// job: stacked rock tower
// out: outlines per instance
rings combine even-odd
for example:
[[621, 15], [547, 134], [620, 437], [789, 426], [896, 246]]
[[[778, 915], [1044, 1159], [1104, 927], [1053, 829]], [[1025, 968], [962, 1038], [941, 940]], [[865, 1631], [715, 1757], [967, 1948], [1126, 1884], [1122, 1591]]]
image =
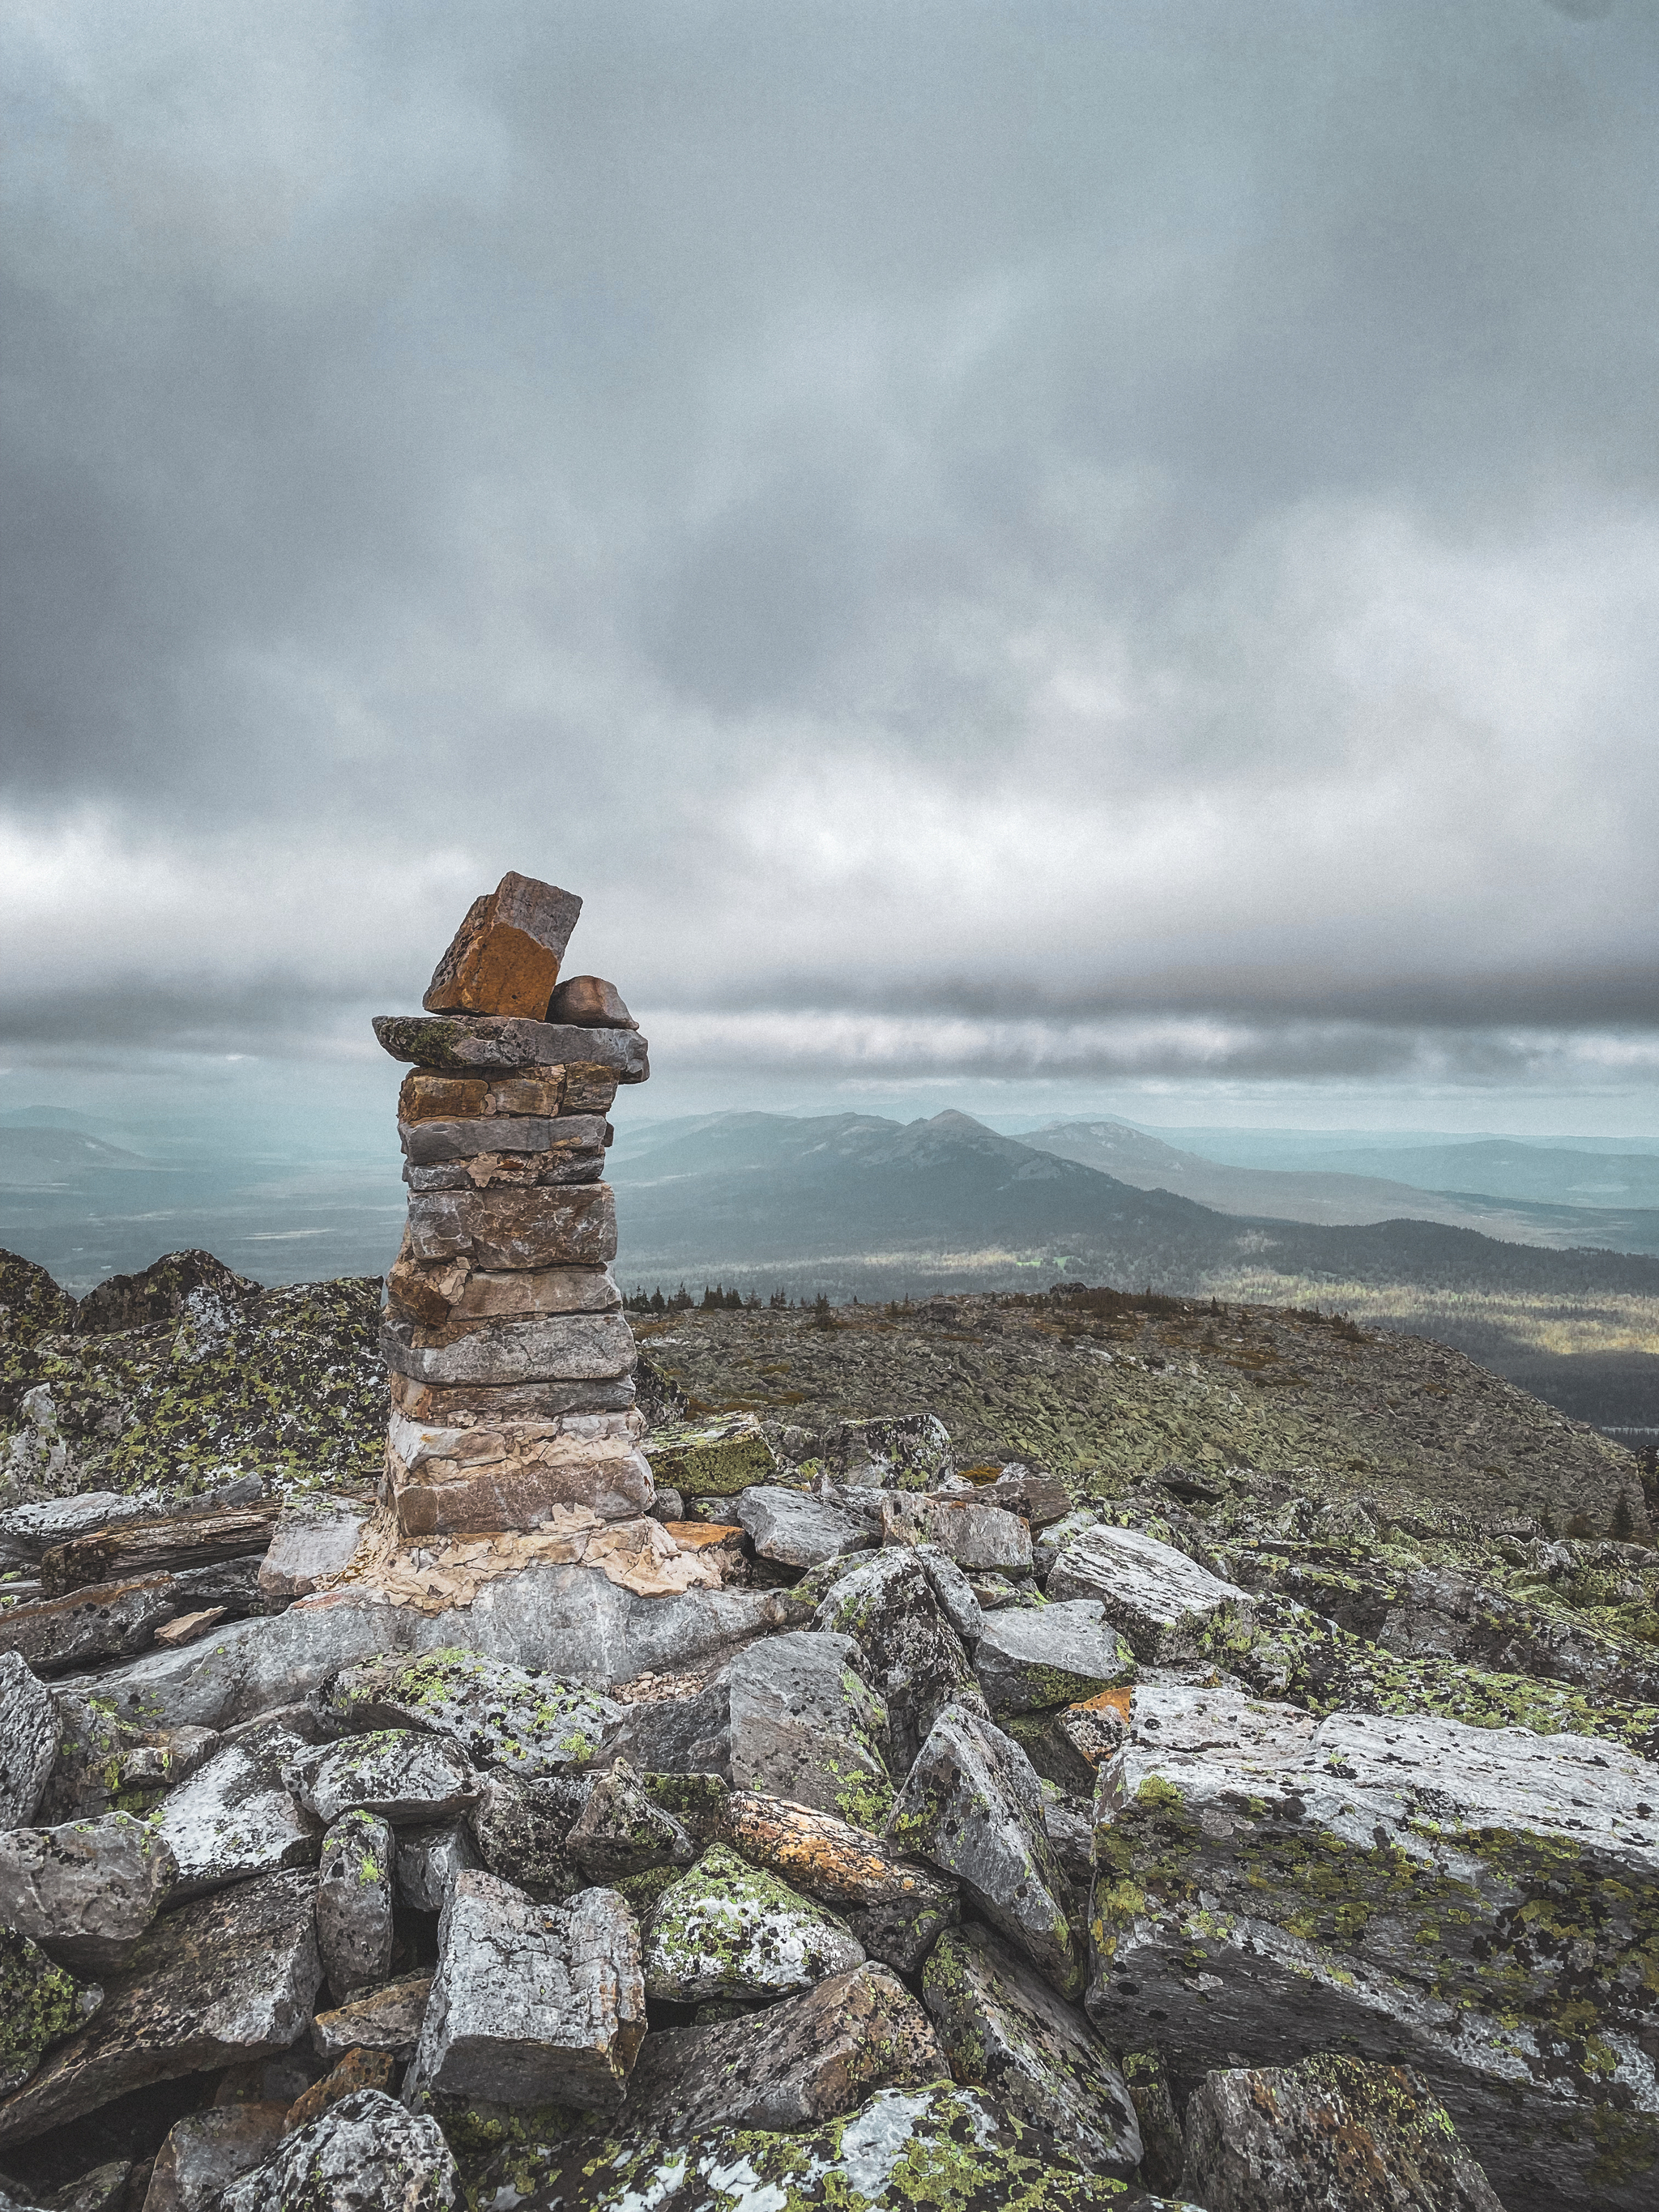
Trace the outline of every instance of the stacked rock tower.
[[637, 1516], [652, 1504], [651, 1472], [637, 1445], [644, 1425], [634, 1407], [635, 1343], [608, 1266], [617, 1249], [613, 1192], [602, 1177], [616, 1088], [648, 1079], [647, 1045], [612, 985], [591, 975], [560, 981], [560, 966], [582, 902], [557, 887], [511, 872], [470, 908], [424, 996], [425, 1015], [377, 1017], [374, 1035], [393, 1059], [413, 1064], [399, 1091], [398, 1123], [410, 1194], [404, 1244], [389, 1273], [381, 1342], [392, 1393], [386, 1485], [401, 1534], [409, 1539], [544, 1528], [582, 1509], [605, 1521]]

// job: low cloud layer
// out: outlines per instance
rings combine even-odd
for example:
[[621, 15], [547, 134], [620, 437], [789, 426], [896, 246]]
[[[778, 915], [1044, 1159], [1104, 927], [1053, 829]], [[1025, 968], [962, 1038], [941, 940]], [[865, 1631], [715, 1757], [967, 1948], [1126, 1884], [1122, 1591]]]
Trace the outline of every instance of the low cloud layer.
[[1659, 15], [1639, 0], [1398, 4], [835, 5], [157, 5], [55, 0], [7, 16], [12, 200], [4, 225], [4, 789], [0, 794], [1, 1024], [18, 1052], [362, 1050], [364, 1010], [412, 1001], [467, 899], [510, 865], [558, 878], [587, 899], [573, 957], [620, 981], [665, 1054], [857, 1079], [872, 1069], [1537, 1085], [1646, 1082], [1659, 1044], [1654, 860], [1659, 792], [1659, 467], [1650, 431]]

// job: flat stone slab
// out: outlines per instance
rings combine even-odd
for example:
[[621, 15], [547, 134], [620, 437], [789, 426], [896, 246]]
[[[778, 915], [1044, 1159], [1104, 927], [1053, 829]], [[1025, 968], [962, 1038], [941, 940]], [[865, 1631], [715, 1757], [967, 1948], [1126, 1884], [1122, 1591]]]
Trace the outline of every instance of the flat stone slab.
[[40, 1674], [55, 1674], [139, 1652], [148, 1647], [156, 1629], [181, 1612], [185, 1602], [179, 1577], [166, 1573], [88, 1586], [64, 1595], [9, 1607], [0, 1615], [0, 1649], [17, 1654]]
[[331, 2067], [354, 2049], [386, 2051], [404, 2061], [414, 2056], [430, 1990], [432, 1975], [424, 1972], [401, 1977], [356, 1994], [347, 2003], [331, 2010], [319, 2012], [312, 2022], [309, 2039], [317, 2056]]
[[604, 1115], [572, 1115], [557, 1116], [509, 1115], [449, 1119], [425, 1118], [411, 1124], [399, 1120], [398, 1129], [404, 1155], [415, 1166], [430, 1166], [465, 1163], [490, 1153], [556, 1155], [578, 1152], [604, 1152], [608, 1124]]
[[671, 2140], [714, 2128], [794, 2130], [848, 2112], [880, 2087], [914, 2086], [938, 2080], [948, 2071], [947, 2060], [925, 2012], [890, 1969], [867, 1964], [820, 1981], [814, 1988], [748, 2015], [696, 2027], [655, 2033], [647, 2038], [630, 2081], [627, 2106], [630, 2127]]
[[769, 1997], [796, 1991], [864, 1964], [865, 1953], [843, 1920], [722, 1845], [715, 1845], [664, 1891], [649, 1916], [644, 1936], [643, 1962], [646, 1991], [653, 1998], [690, 2002], [717, 1998]]
[[125, 1964], [177, 1881], [179, 1866], [167, 1841], [150, 1823], [117, 1810], [100, 1818], [42, 1829], [15, 1829], [0, 1834], [0, 1922], [39, 1942], [61, 1964], [81, 1974], [113, 1973]]
[[323, 1826], [297, 1798], [285, 1776], [290, 1763], [305, 1751], [304, 1741], [275, 1723], [217, 1752], [162, 1802], [156, 1831], [176, 1862], [176, 1895], [193, 1897], [253, 1876], [316, 1863]]
[[1250, 1619], [1251, 1602], [1246, 1592], [1210, 1573], [1182, 1553], [1136, 1530], [1099, 1524], [1072, 1538], [1062, 1547], [1045, 1586], [1050, 1600], [1095, 1599], [1102, 1603], [1105, 1620], [1121, 1633], [1142, 1662], [1166, 1664], [1201, 1656], [1201, 1638], [1216, 1626], [1231, 1618]]
[[524, 1778], [580, 1771], [593, 1759], [607, 1735], [624, 1717], [625, 1708], [583, 1685], [539, 1674], [456, 1646], [409, 1656], [362, 1662], [343, 1672], [329, 1687], [326, 1709], [337, 1723], [357, 1731], [405, 1727], [452, 1738], [476, 1765], [492, 1765]]
[[1044, 1826], [1041, 1784], [1024, 1752], [991, 1723], [959, 1705], [951, 1705], [937, 1721], [892, 1808], [884, 1832], [889, 1844], [905, 1856], [920, 1856], [957, 1879], [982, 1911], [1067, 1998], [1081, 1990], [1085, 1969], [1065, 1905], [1066, 1886]]
[[648, 1042], [637, 1031], [555, 1024], [520, 1018], [456, 1014], [374, 1017], [372, 1025], [378, 1042], [393, 1059], [440, 1072], [465, 1074], [498, 1070], [544, 1069], [578, 1062], [605, 1068], [623, 1085], [644, 1082], [649, 1076]]
[[640, 1771], [714, 1773], [733, 1787], [789, 1799], [873, 1828], [885, 1817], [892, 1790], [882, 1750], [886, 1731], [886, 1710], [860, 1677], [859, 1648], [846, 1636], [802, 1631], [769, 1637], [747, 1647], [717, 1672], [702, 1691], [689, 1699], [631, 1705], [609, 1747]]
[[[1407, 2063], [1444, 2106], [1510, 2212], [1588, 2199], [1623, 2212], [1650, 2203], [1659, 2151], [1659, 1942], [1650, 1904], [1659, 1887], [1659, 1771], [1603, 1740], [1480, 1729], [1428, 1717], [1311, 1716], [1236, 1692], [1143, 1686], [1135, 1693], [1128, 1742], [1100, 1773], [1089, 2008], [1109, 2036], [1127, 2009], [1163, 2014], [1158, 2039], [1192, 2069], [1294, 2064], [1312, 2051], [1337, 2048], [1378, 2063]], [[1596, 2164], [1616, 2137], [1619, 2175]]]
[[416, 1729], [392, 1729], [372, 1731], [317, 1750], [294, 1762], [289, 1771], [299, 1801], [320, 1821], [331, 1824], [354, 1809], [378, 1814], [395, 1825], [427, 1824], [463, 1809], [477, 1796], [477, 1780], [465, 1753], [452, 1738]]
[[1080, 1703], [1133, 1680], [1137, 1669], [1133, 1653], [1123, 1638], [1107, 1622], [1099, 1600], [1075, 1599], [1035, 1607], [1001, 1608], [986, 1615], [973, 1662], [976, 1676], [994, 1713], [1024, 1713]]
[[[344, 2098], [282, 2142], [272, 2160], [226, 2191], [221, 2212], [296, 2212], [296, 2207], [327, 2208], [327, 2212], [386, 2212], [390, 2203], [400, 2212], [452, 2212], [460, 2200], [459, 2177], [437, 2122], [410, 2112], [391, 2097], [377, 2090], [363, 2088]], [[387, 2184], [395, 2176], [396, 2197], [389, 2197]]]
[[322, 1977], [312, 1917], [316, 1876], [306, 1870], [277, 1873], [198, 1899], [161, 1917], [138, 1945], [124, 1972], [105, 1981], [105, 2002], [85, 2030], [49, 2054], [30, 2081], [0, 2102], [0, 2144], [28, 2140], [143, 2086], [286, 2051], [305, 2030]]
[[922, 1972], [923, 1996], [957, 2080], [983, 2087], [1019, 2119], [1050, 2133], [1060, 2154], [1090, 2172], [1132, 2179], [1142, 2159], [1142, 2142], [1135, 2108], [1126, 2083], [1103, 2041], [1079, 2012], [1060, 2000], [1024, 1957], [981, 1924], [949, 1930], [940, 1937]]
[[408, 1237], [412, 1258], [427, 1262], [464, 1257], [489, 1272], [601, 1267], [616, 1256], [617, 1236], [614, 1197], [609, 1184], [600, 1182], [550, 1189], [442, 1190], [411, 1193], [408, 1207]]
[[1296, 2068], [1217, 2071], [1207, 2075], [1188, 2102], [1184, 2187], [1200, 2195], [1208, 2212], [1255, 2212], [1263, 2205], [1340, 2204], [1344, 2212], [1506, 2212], [1480, 2166], [1459, 2142], [1449, 2116], [1410, 2071], [1330, 2055], [1310, 2059]]
[[389, 1310], [381, 1320], [380, 1348], [387, 1365], [422, 1383], [504, 1386], [528, 1382], [613, 1379], [631, 1372], [637, 1358], [631, 1328], [623, 1313], [577, 1313], [451, 1322], [434, 1331]]
[[[561, 1507], [579, 1507], [605, 1520], [630, 1519], [648, 1513], [655, 1499], [651, 1471], [637, 1444], [639, 1416], [629, 1410], [568, 1412], [549, 1418], [492, 1421], [483, 1407], [465, 1426], [408, 1418], [394, 1401], [388, 1427], [386, 1468], [400, 1530], [410, 1538], [538, 1529], [556, 1523]], [[515, 1386], [527, 1391], [554, 1389], [600, 1395], [622, 1383], [534, 1383]]]
[[419, 2086], [426, 2091], [524, 2107], [551, 2101], [592, 2110], [620, 2102], [647, 2027], [637, 1926], [622, 1898], [608, 1888], [582, 1890], [566, 1908], [537, 1905], [510, 1884], [484, 1871], [459, 1874], [441, 1917], [439, 1958], [415, 2064]]
[[747, 1489], [735, 1499], [733, 1511], [737, 1521], [753, 1542], [757, 1556], [778, 1565], [805, 1569], [864, 1547], [868, 1540], [862, 1523], [830, 1504], [798, 1492], [763, 1484]]

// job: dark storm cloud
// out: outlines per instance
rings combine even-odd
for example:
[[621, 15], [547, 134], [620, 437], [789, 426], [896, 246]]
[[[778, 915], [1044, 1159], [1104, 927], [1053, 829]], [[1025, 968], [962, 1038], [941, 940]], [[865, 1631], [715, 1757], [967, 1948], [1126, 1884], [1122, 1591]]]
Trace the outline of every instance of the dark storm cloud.
[[967, 1066], [1037, 1064], [1048, 1048], [1188, 1064], [1190, 1040], [1077, 1042], [1091, 1024], [1213, 1017], [1227, 1065], [1398, 1073], [1426, 1053], [1518, 1068], [1510, 1030], [1652, 1030], [1659, 497], [1650, 425], [1659, 40], [1651, 8], [1570, 0], [1387, 4], [641, 5], [121, 7], [61, 0], [9, 16], [12, 179], [5, 247], [4, 715], [9, 1034], [237, 1044], [270, 1019], [321, 1036], [357, 1001], [416, 994], [464, 900], [511, 864], [578, 883], [590, 900], [579, 949], [672, 1021], [750, 1012], [763, 1059], [769, 1018], [821, 1009], [823, 1050], [865, 1050], [830, 1015], [919, 1021]]

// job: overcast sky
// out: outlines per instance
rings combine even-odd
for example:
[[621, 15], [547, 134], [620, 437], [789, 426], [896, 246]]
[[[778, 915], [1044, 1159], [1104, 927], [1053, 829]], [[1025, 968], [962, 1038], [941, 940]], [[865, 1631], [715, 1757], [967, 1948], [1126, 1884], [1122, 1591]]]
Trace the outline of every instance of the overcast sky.
[[510, 866], [556, 879], [587, 902], [569, 964], [612, 976], [652, 1033], [660, 1103], [915, 1096], [1164, 1101], [1150, 1119], [1225, 1119], [1217, 1098], [1291, 1118], [1657, 1127], [1659, 684], [1659, 12], [1650, 0], [0, 0], [9, 150], [3, 221], [4, 787], [0, 813], [0, 1097], [69, 1099], [79, 1070], [213, 1071], [232, 1053], [349, 1088], [374, 1060], [367, 1012], [414, 1005], [465, 902]]

